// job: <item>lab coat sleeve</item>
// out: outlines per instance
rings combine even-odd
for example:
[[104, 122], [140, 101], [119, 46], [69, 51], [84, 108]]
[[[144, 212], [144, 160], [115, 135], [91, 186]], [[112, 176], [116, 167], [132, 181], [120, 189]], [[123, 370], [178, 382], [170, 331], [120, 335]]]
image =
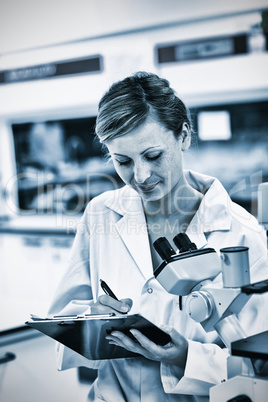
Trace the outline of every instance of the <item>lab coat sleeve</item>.
[[90, 236], [86, 225], [85, 218], [83, 218], [78, 226], [77, 233], [75, 237], [67, 267], [58, 285], [53, 299], [49, 309], [48, 314], [50, 316], [62, 314], [79, 314], [85, 312], [89, 307], [92, 297], [89, 262], [89, 240]]
[[161, 377], [164, 389], [166, 393], [179, 394], [198, 395], [207, 396], [209, 393], [209, 388], [217, 383], [226, 380], [227, 376], [227, 369], [226, 360], [228, 356], [228, 352], [227, 349], [221, 349], [218, 345], [206, 343], [206, 344], [190, 340], [188, 342], [188, 352], [186, 366], [184, 370], [172, 365], [161, 363]]
[[[89, 260], [89, 241], [90, 237], [86, 220], [86, 215], [84, 215], [77, 229], [77, 233], [73, 245], [70, 256], [69, 263], [65, 272], [59, 283], [48, 312], [48, 316], [89, 313], [91, 304], [93, 304], [91, 286]], [[56, 343], [57, 366], [58, 370], [64, 370], [70, 368], [82, 366], [93, 368], [98, 368], [101, 363], [98, 361], [90, 361], [82, 356], [61, 344]]]

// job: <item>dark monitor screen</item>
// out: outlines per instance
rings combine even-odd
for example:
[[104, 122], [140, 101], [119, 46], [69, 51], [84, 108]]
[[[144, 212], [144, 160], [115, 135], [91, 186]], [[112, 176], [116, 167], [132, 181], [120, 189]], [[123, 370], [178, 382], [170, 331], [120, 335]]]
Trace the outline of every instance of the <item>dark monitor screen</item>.
[[105, 191], [116, 188], [122, 184], [113, 167], [112, 162], [106, 159], [101, 145], [94, 134], [96, 117], [84, 118], [24, 123], [12, 125], [14, 139], [19, 197], [19, 207], [21, 211], [34, 211], [38, 213], [58, 213], [71, 212], [78, 213], [83, 211], [87, 203], [94, 197]]

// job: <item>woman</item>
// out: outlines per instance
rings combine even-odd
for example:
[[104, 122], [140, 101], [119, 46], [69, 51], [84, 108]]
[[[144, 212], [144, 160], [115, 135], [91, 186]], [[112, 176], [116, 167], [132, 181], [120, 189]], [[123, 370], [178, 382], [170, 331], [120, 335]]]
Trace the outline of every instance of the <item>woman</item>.
[[[211, 247], [218, 251], [222, 247], [242, 245], [249, 246], [252, 283], [267, 278], [265, 236], [255, 219], [244, 210], [232, 202], [218, 180], [190, 171], [184, 172], [182, 154], [190, 147], [191, 123], [186, 107], [170, 87], [168, 82], [153, 74], [140, 72], [113, 85], [100, 101], [96, 129], [97, 136], [108, 150], [117, 172], [127, 186], [102, 194], [91, 201], [86, 209], [77, 233], [68, 270], [60, 285], [50, 310], [51, 314], [66, 314], [88, 312], [99, 313], [113, 311], [139, 313], [166, 331], [173, 341], [165, 347], [155, 345], [137, 330], [132, 331], [138, 343], [117, 331], [106, 337], [110, 342], [140, 354], [140, 358], [91, 362], [59, 345], [59, 369], [84, 365], [98, 369], [98, 377], [90, 389], [89, 400], [122, 401], [178, 401], [207, 400], [210, 386], [226, 379], [226, 361], [227, 351], [217, 345], [217, 336], [215, 332], [207, 333], [179, 309], [179, 297], [168, 294], [153, 277], [153, 270], [161, 262], [152, 245], [157, 238], [164, 236], [171, 241], [178, 232], [186, 232], [198, 248]], [[255, 309], [260, 309], [261, 301], [256, 296], [248, 304], [239, 317], [246, 330], [256, 333], [263, 329]], [[120, 300], [116, 300], [104, 294], [99, 285], [99, 279], [105, 280]]]

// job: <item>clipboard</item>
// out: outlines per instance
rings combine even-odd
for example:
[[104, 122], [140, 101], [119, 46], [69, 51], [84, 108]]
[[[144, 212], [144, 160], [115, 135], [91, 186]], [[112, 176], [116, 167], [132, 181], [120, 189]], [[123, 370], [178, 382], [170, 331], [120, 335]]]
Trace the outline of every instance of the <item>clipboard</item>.
[[127, 358], [140, 356], [139, 354], [131, 352], [119, 346], [109, 344], [109, 341], [104, 338], [114, 330], [121, 331], [134, 340], [135, 340], [129, 329], [137, 329], [155, 343], [162, 346], [166, 344], [171, 340], [170, 336], [139, 314], [119, 316], [112, 313], [111, 314], [99, 315], [94, 314], [71, 316], [56, 316], [52, 318], [44, 318], [42, 319], [34, 317], [25, 324], [41, 332], [90, 360], [102, 360]]

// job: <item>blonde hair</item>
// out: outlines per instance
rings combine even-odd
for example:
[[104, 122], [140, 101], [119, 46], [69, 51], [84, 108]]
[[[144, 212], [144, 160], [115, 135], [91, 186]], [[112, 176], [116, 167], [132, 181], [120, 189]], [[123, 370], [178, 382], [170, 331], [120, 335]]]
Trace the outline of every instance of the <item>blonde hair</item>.
[[97, 136], [102, 144], [114, 138], [127, 134], [141, 125], [145, 122], [146, 118], [150, 115], [168, 130], [173, 131], [174, 135], [179, 137], [182, 130], [183, 123], [187, 123], [190, 131], [191, 123], [190, 113], [182, 101], [178, 98], [166, 79], [160, 78], [156, 74], [144, 72], [138, 72], [133, 75], [126, 78], [112, 85], [100, 101], [95, 130]]

